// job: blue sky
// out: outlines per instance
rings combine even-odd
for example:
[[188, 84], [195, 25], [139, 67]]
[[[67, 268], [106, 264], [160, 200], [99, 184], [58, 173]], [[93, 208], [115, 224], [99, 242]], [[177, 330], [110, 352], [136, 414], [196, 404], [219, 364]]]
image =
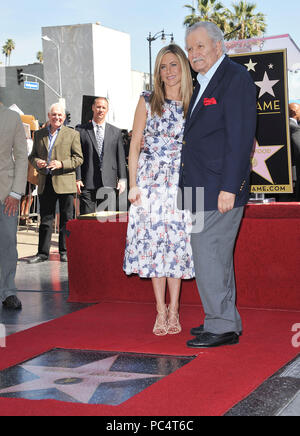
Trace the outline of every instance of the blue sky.
[[[8, 38], [12, 38], [16, 44], [16, 49], [13, 53], [11, 60], [11, 65], [17, 65], [31, 63], [36, 61], [36, 52], [42, 49], [41, 36], [41, 27], [99, 22], [105, 26], [129, 33], [131, 37], [132, 53], [132, 68], [141, 71], [148, 71], [148, 43], [146, 39], [149, 33], [154, 34], [163, 29], [168, 33], [174, 33], [176, 42], [180, 45], [184, 45], [184, 31], [183, 20], [188, 13], [183, 4], [192, 4], [193, 0], [94, 0], [89, 0], [85, 3], [81, 0], [61, 0], [57, 3], [32, 0], [28, 1], [12, 0], [1, 7], [0, 18], [0, 48]], [[267, 17], [268, 28], [266, 36], [277, 35], [289, 33], [296, 43], [300, 46], [300, 2], [296, 0], [250, 0], [257, 4], [257, 12], [265, 13]], [[153, 45], [153, 57], [162, 46], [162, 42], [158, 39]], [[232, 6], [233, 1], [223, 0], [223, 4], [228, 7]], [[1, 49], [0, 59], [4, 64], [4, 57]]]

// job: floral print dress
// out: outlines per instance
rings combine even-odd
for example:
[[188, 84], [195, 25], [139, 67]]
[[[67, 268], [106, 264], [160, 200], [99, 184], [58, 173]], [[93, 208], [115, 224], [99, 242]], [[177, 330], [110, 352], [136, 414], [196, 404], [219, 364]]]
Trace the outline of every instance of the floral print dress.
[[190, 237], [192, 226], [189, 212], [177, 210], [177, 198], [184, 125], [184, 113], [182, 103], [166, 100], [164, 105], [162, 117], [152, 116], [150, 104], [150, 93], [143, 93], [146, 102], [147, 114], [147, 121], [144, 134], [145, 138], [145, 143], [138, 162], [137, 185], [141, 192], [141, 206], [130, 206], [124, 264], [123, 268], [126, 274], [137, 274], [143, 278], [165, 277], [189, 279], [195, 276]]

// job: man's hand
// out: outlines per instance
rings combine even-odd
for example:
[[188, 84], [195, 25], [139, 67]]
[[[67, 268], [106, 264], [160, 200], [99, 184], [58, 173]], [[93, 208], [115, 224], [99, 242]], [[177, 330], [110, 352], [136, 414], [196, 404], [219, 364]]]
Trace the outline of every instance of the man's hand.
[[119, 190], [119, 194], [123, 194], [121, 193], [125, 192], [126, 188], [126, 181], [119, 181], [117, 186], [117, 190]]
[[41, 169], [46, 168], [47, 166], [47, 162], [43, 160], [39, 159], [36, 163], [38, 168]]
[[52, 160], [54, 161], [51, 161], [47, 167], [48, 169], [53, 170], [58, 170], [63, 168], [63, 166], [62, 162], [56, 160]]
[[235, 203], [236, 195], [228, 192], [222, 191], [221, 191], [219, 195], [218, 202], [218, 209], [221, 214], [224, 214], [230, 211], [234, 208]]
[[18, 214], [19, 210], [19, 200], [16, 199], [10, 196], [8, 196], [5, 201], [4, 203], [5, 207], [4, 212], [7, 216], [12, 217], [10, 216], [15, 216]]
[[81, 187], [82, 189], [84, 186], [83, 182], [80, 180], [81, 181], [76, 181], [77, 191], [78, 195], [80, 195], [82, 191]]

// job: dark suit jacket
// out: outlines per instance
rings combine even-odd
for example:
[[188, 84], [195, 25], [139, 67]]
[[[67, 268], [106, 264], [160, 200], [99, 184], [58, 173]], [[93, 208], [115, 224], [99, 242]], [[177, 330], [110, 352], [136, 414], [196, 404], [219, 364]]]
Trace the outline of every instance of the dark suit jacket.
[[[55, 143], [52, 153], [51, 159], [61, 161], [63, 164], [63, 169], [52, 171], [52, 182], [54, 190], [58, 194], [71, 194], [76, 193], [76, 176], [75, 172], [76, 168], [82, 164], [83, 160], [79, 133], [68, 127], [62, 126]], [[30, 163], [38, 170], [39, 174], [38, 190], [39, 194], [43, 193], [46, 181], [46, 177], [48, 173], [46, 169], [39, 169], [36, 162], [40, 159], [48, 161], [49, 133], [48, 128], [44, 128], [36, 132], [34, 136], [34, 142], [32, 152], [29, 158]]]
[[235, 207], [245, 206], [249, 199], [249, 178], [251, 170], [251, 154], [253, 150], [257, 119], [256, 98], [256, 88], [250, 75], [245, 68], [232, 61], [226, 56], [214, 75], [191, 116], [190, 115], [200, 88], [199, 83], [196, 87], [190, 106], [185, 128], [179, 186], [182, 190], [186, 187], [193, 187], [193, 212], [197, 212], [195, 191], [197, 187], [204, 187], [204, 207], [206, 211], [218, 209], [218, 198], [220, 191], [226, 191], [237, 195]]
[[107, 187], [116, 188], [118, 179], [126, 179], [126, 168], [125, 155], [121, 130], [107, 123], [105, 129], [104, 145], [102, 169], [101, 173], [96, 139], [92, 122], [75, 127], [80, 134], [82, 148], [84, 159], [84, 163], [76, 172], [76, 176], [77, 180], [82, 180], [85, 188], [90, 190], [97, 189], [103, 186]]
[[293, 165], [296, 165], [297, 181], [295, 191], [295, 197], [297, 201], [300, 201], [300, 126], [295, 123], [295, 122], [290, 120], [290, 131], [291, 137], [292, 157]]
[[300, 162], [300, 126], [295, 123], [294, 121], [290, 120], [290, 129], [291, 139], [292, 151], [293, 161], [294, 165], [299, 166]]

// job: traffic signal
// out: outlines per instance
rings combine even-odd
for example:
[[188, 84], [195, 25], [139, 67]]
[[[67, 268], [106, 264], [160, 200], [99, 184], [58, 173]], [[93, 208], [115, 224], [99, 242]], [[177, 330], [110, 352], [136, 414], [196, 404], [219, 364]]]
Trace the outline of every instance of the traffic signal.
[[20, 85], [24, 82], [23, 75], [23, 69], [17, 69], [17, 75], [18, 85]]
[[65, 124], [68, 125], [71, 123], [71, 116], [70, 112], [66, 111], [66, 119]]

